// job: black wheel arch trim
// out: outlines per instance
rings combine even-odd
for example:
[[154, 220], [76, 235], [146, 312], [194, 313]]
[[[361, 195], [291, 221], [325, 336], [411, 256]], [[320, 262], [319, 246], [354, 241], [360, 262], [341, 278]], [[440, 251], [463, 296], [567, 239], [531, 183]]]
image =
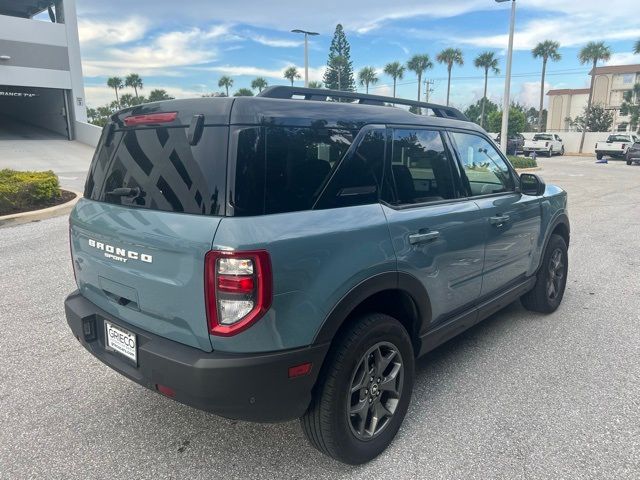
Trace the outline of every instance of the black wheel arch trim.
[[567, 241], [567, 247], [569, 246], [570, 232], [570, 224], [568, 215], [564, 212], [554, 217], [554, 219], [550, 222], [545, 235], [544, 245], [541, 251], [539, 263], [538, 267], [536, 271], [541, 268], [544, 257], [544, 252], [545, 252], [549, 242], [552, 234], [559, 225], [562, 225], [566, 227], [568, 236]]
[[353, 311], [363, 302], [375, 294], [390, 290], [399, 290], [409, 295], [416, 309], [418, 324], [413, 332], [408, 332], [413, 340], [418, 339], [429, 326], [431, 315], [431, 303], [427, 292], [422, 283], [413, 275], [403, 272], [392, 271], [375, 275], [359, 283], [346, 294], [341, 299], [333, 308], [323, 323], [316, 335], [313, 344], [320, 344], [332, 341], [338, 331]]

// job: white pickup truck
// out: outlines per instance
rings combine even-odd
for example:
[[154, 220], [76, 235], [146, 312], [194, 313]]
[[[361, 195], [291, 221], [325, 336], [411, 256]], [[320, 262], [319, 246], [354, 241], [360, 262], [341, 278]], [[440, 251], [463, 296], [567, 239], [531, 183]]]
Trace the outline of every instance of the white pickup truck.
[[525, 140], [523, 150], [525, 156], [529, 156], [533, 151], [538, 155], [543, 154], [550, 157], [555, 154], [564, 155], [565, 151], [562, 139], [557, 134], [547, 133], [541, 133], [534, 135], [533, 140]]
[[640, 138], [633, 134], [620, 133], [618, 134], [611, 134], [605, 142], [600, 141], [596, 143], [595, 148], [596, 157], [599, 160], [606, 156], [618, 158], [623, 158], [626, 154], [630, 146], [640, 141]]

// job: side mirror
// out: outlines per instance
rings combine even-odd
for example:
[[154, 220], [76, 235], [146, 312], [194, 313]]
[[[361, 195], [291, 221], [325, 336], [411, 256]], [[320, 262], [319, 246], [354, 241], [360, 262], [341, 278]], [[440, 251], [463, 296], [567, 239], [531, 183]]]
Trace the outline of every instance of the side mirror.
[[546, 186], [543, 180], [537, 175], [529, 173], [524, 173], [520, 175], [520, 188], [522, 193], [526, 195], [535, 196], [540, 196], [544, 194]]

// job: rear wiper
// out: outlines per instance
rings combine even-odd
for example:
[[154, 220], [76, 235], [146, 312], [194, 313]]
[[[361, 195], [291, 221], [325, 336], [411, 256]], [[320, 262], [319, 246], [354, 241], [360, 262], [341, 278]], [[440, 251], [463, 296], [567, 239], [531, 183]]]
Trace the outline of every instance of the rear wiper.
[[123, 187], [119, 188], [115, 188], [114, 190], [107, 192], [107, 195], [117, 196], [124, 197], [136, 197], [140, 195], [141, 191], [139, 188], [134, 188]]

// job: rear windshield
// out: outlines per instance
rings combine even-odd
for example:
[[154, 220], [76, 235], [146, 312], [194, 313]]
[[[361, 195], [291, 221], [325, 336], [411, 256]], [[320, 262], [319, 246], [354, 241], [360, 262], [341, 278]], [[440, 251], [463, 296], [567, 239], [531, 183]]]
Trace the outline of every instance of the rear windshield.
[[553, 139], [552, 135], [543, 135], [537, 134], [539, 135], [535, 135], [533, 139], [534, 141], [541, 140], [551, 140]]
[[94, 200], [124, 206], [164, 211], [206, 215], [220, 215], [224, 213], [224, 195], [226, 147], [228, 127], [206, 127], [197, 146], [191, 146], [187, 139], [187, 129], [182, 127], [164, 127], [160, 128], [145, 128], [115, 132], [109, 145], [105, 145], [105, 132], [94, 157], [85, 188], [85, 197]]
[[626, 135], [610, 135], [607, 140], [607, 142], [628, 142], [630, 141], [630, 137]]

